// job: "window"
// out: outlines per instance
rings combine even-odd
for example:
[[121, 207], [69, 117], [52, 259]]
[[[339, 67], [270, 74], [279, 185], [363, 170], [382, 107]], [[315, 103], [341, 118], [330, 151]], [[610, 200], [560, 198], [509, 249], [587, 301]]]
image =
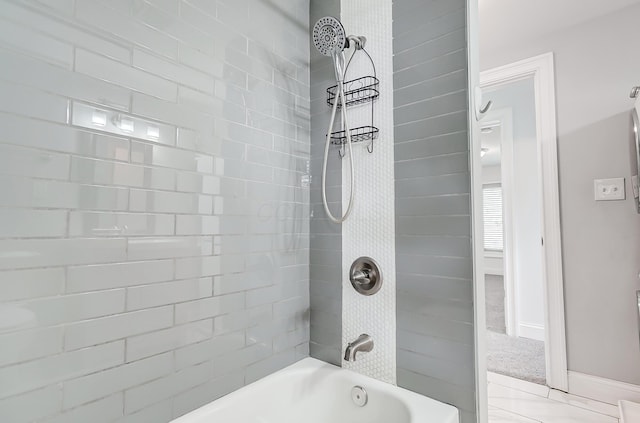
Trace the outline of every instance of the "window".
[[503, 251], [504, 244], [503, 241], [503, 216], [502, 189], [500, 185], [485, 185], [483, 189], [484, 234], [484, 249], [487, 251]]

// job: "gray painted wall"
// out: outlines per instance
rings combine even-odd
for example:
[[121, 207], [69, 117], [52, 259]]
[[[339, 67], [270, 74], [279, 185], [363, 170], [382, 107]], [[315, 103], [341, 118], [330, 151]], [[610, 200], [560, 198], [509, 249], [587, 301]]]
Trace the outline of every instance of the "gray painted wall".
[[[631, 110], [634, 102], [627, 97], [631, 87], [640, 83], [640, 56], [636, 54], [640, 32], [637, 22], [640, 10], [638, 5], [530, 42], [496, 50], [481, 43], [481, 66], [483, 70], [551, 51], [555, 54], [560, 188], [568, 359], [570, 370], [640, 385], [640, 352], [638, 342], [638, 325], [635, 291], [640, 288], [640, 216], [634, 211], [630, 181]], [[595, 203], [593, 196], [593, 178], [625, 177], [627, 181], [627, 201]]]
[[[308, 189], [300, 187], [309, 156], [309, 58], [307, 1], [80, 1], [0, 2], [0, 310], [0, 422], [105, 422], [132, 423], [165, 422], [308, 355]], [[111, 116], [100, 125], [91, 125], [95, 106], [134, 120], [135, 133], [113, 126]], [[155, 138], [146, 131], [148, 124], [160, 128]], [[87, 121], [80, 122], [82, 105], [88, 107]]]
[[[341, 366], [342, 309], [342, 278], [341, 274], [342, 258], [342, 227], [328, 220], [323, 207], [321, 193], [321, 180], [325, 141], [330, 115], [330, 110], [326, 102], [326, 88], [335, 85], [335, 75], [331, 58], [322, 56], [311, 43], [311, 173], [312, 177], [310, 202], [312, 213], [310, 231], [310, 285], [311, 323], [310, 356]], [[329, 159], [327, 177], [327, 193], [332, 211], [336, 215], [341, 212], [341, 185], [342, 173], [341, 162], [335, 149], [331, 148]], [[340, 0], [311, 0], [310, 7], [309, 25], [311, 29], [318, 19], [324, 16], [340, 17]]]
[[394, 90], [397, 289], [397, 345], [398, 385], [456, 406], [461, 410], [463, 422], [475, 422], [474, 318], [471, 243], [469, 140], [467, 108], [466, 0], [451, 1], [395, 0], [393, 6], [394, 32]]

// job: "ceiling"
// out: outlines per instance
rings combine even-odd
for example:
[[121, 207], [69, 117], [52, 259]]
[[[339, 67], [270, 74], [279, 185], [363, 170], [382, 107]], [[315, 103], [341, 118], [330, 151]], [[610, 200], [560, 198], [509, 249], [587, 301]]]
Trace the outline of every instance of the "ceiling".
[[482, 45], [494, 47], [517, 44], [538, 37], [553, 33], [572, 26], [612, 13], [628, 6], [640, 3], [640, 0], [509, 0], [479, 0], [480, 24], [480, 41]]

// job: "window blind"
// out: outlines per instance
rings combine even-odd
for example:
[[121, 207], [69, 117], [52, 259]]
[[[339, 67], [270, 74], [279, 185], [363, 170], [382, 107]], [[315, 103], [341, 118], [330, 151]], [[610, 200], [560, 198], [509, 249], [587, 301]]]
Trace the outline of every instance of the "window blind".
[[503, 217], [502, 188], [498, 185], [493, 185], [483, 187], [483, 201], [484, 223], [484, 246], [485, 250], [494, 251], [503, 251], [504, 246], [503, 237]]

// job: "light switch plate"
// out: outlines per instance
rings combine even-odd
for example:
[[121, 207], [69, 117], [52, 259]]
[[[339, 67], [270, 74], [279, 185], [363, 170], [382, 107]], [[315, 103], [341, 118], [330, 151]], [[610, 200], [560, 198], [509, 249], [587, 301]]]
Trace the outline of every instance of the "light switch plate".
[[613, 178], [611, 179], [600, 179], [594, 180], [594, 196], [596, 201], [604, 201], [625, 200], [626, 196], [625, 191], [625, 178]]

